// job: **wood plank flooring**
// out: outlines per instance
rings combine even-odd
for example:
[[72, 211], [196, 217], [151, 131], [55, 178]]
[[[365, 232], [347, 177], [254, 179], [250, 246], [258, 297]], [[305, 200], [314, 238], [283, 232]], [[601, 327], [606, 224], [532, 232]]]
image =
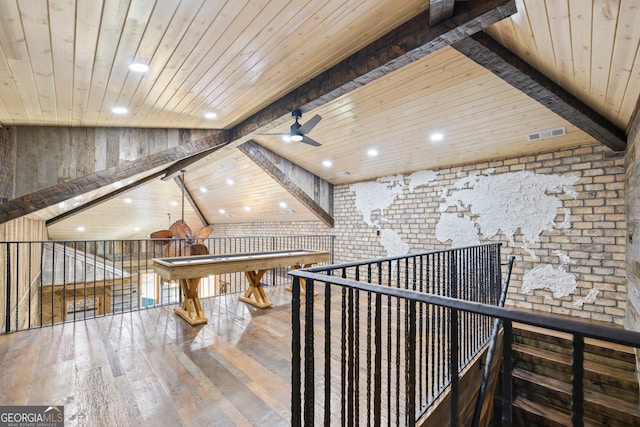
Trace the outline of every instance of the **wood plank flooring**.
[[66, 426], [290, 426], [291, 324], [291, 294], [280, 287], [267, 289], [274, 308], [258, 309], [238, 301], [238, 294], [202, 300], [209, 324], [192, 327], [173, 313], [173, 305], [60, 325], [0, 336], [0, 405], [64, 405]]

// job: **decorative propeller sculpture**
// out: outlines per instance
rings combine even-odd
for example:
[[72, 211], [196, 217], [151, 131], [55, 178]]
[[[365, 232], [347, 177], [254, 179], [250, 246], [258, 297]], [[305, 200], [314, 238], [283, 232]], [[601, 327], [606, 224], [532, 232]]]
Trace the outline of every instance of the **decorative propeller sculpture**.
[[171, 257], [197, 255], [205, 255], [209, 253], [208, 249], [204, 244], [206, 238], [208, 238], [212, 231], [210, 227], [206, 226], [201, 229], [193, 236], [191, 229], [184, 220], [184, 208], [185, 190], [184, 177], [186, 170], [181, 170], [181, 177], [175, 179], [180, 183], [182, 191], [182, 219], [177, 221], [170, 225], [169, 230], [161, 230], [151, 233], [150, 238], [154, 240], [154, 243], [161, 246], [165, 246], [164, 251], [164, 256]]
[[198, 231], [194, 236], [190, 227], [182, 220], [178, 220], [171, 225], [168, 230], [160, 230], [150, 234], [150, 238], [154, 239], [154, 243], [158, 245], [164, 246], [164, 256], [171, 257], [197, 255], [205, 255], [209, 253], [207, 246], [204, 245], [205, 239], [208, 238], [212, 231], [209, 226], [204, 227]]

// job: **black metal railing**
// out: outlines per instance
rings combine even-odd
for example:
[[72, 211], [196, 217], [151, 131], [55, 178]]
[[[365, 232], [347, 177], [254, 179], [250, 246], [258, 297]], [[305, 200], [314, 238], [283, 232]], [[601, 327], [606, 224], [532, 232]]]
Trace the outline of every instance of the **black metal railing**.
[[[182, 297], [179, 285], [176, 281], [164, 281], [153, 271], [153, 258], [190, 254], [182, 252], [196, 244], [206, 247], [207, 252], [213, 254], [275, 251], [301, 249], [328, 251], [333, 254], [333, 236], [304, 236], [261, 237], [215, 237], [203, 239], [170, 239], [168, 243], [163, 240], [34, 241], [28, 242], [0, 242], [0, 329], [3, 333], [117, 313], [179, 303]], [[243, 272], [202, 278], [199, 295], [206, 297], [230, 293], [240, 293], [246, 291], [247, 283]], [[287, 267], [267, 271], [261, 280], [266, 287], [290, 284]]]
[[[355, 423], [370, 425], [414, 425], [417, 418], [451, 385], [453, 394], [457, 393], [458, 372], [478, 355], [490, 338], [493, 324], [491, 318], [469, 311], [461, 311], [405, 297], [402, 292], [408, 291], [410, 295], [429, 295], [476, 304], [497, 305], [501, 289], [500, 244], [492, 244], [338, 265], [319, 267], [289, 273], [294, 276], [292, 359], [292, 424], [303, 424], [348, 425]], [[304, 315], [300, 315], [300, 290], [295, 284], [305, 278]], [[322, 414], [315, 414], [317, 402], [323, 402]], [[323, 342], [317, 347], [314, 340], [322, 337]], [[452, 416], [457, 417], [457, 411], [452, 409]], [[314, 286], [316, 281], [323, 285]]]
[[[461, 299], [452, 292], [439, 295], [425, 292], [426, 286], [390, 286], [371, 279], [334, 274], [341, 271], [341, 265], [292, 271], [290, 275], [294, 276], [292, 328], [292, 425], [414, 425], [424, 406], [429, 404], [437, 393], [420, 394], [421, 381], [426, 381], [426, 391], [443, 387], [437, 370], [444, 370], [450, 393], [450, 426], [458, 426], [462, 421], [457, 418], [458, 396], [454, 389], [465, 357], [464, 348], [473, 348], [464, 343], [467, 332], [479, 335], [481, 343], [486, 337], [483, 332], [493, 318], [503, 322], [502, 386], [502, 426], [512, 426], [512, 323], [516, 322], [570, 334], [573, 342], [571, 372], [573, 380], [571, 417], [573, 426], [582, 426], [584, 414], [583, 367], [585, 337], [640, 349], [640, 333], [626, 330], [497, 306], [492, 303]], [[403, 331], [402, 340], [397, 340], [390, 352], [383, 335], [383, 321], [394, 308], [400, 312], [400, 321], [392, 325], [391, 332]], [[445, 330], [431, 335], [435, 339], [423, 340], [417, 330], [433, 330], [432, 313], [440, 313], [449, 324], [435, 323]], [[355, 332], [359, 330], [357, 301], [365, 301], [366, 315], [365, 341]], [[466, 281], [456, 261], [447, 265], [456, 270], [455, 279], [448, 287], [460, 290], [459, 281]], [[366, 271], [377, 271], [381, 261], [375, 260], [358, 266]], [[336, 312], [342, 326], [333, 324], [333, 317], [324, 313]], [[306, 293], [301, 301], [300, 283], [303, 279], [306, 284]], [[323, 338], [322, 348], [317, 348], [314, 338]], [[435, 360], [420, 355], [426, 353], [439, 355]], [[432, 374], [422, 379], [420, 371], [430, 370]], [[359, 365], [358, 357], [367, 359], [364, 368]], [[404, 358], [392, 357], [397, 352], [404, 352]], [[323, 301], [323, 308], [314, 304], [316, 300]], [[304, 307], [304, 316], [300, 316], [301, 302]], [[475, 320], [471, 323], [465, 323], [468, 317]], [[361, 396], [359, 388], [366, 390]], [[348, 383], [345, 393], [344, 382]]]

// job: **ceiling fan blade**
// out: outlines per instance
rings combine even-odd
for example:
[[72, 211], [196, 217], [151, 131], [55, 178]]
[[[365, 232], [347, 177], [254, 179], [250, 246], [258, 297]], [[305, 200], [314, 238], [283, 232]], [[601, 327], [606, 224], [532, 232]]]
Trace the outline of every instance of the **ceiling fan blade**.
[[298, 132], [302, 134], [306, 134], [310, 132], [319, 122], [322, 118], [321, 116], [316, 114], [315, 116], [314, 116], [298, 129]]
[[302, 140], [301, 142], [314, 146], [319, 147], [317, 146], [321, 146], [321, 144], [314, 140], [310, 138], [305, 135], [302, 135]]
[[254, 135], [265, 136], [288, 136], [292, 135], [288, 132], [284, 132], [286, 133], [258, 133]]

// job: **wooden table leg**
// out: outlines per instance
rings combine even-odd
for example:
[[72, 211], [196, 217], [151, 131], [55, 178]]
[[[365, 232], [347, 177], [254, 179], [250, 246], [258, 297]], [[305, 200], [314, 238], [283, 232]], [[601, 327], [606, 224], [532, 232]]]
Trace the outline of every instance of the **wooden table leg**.
[[243, 296], [238, 298], [242, 301], [251, 304], [260, 308], [266, 308], [274, 305], [270, 302], [260, 281], [266, 270], [261, 270], [257, 271], [245, 271], [245, 275], [249, 283], [249, 287]]
[[[306, 280], [302, 278], [300, 278], [300, 295], [305, 295], [306, 293]], [[305, 264], [303, 265], [297, 264], [291, 267], [292, 270], [303, 268], [307, 268], [312, 266], [312, 264]], [[293, 284], [292, 284], [286, 287], [285, 286], [285, 290], [291, 292], [292, 290]], [[315, 295], [319, 294], [316, 292], [314, 292], [314, 296]]]
[[193, 326], [201, 324], [207, 323], [208, 319], [204, 315], [198, 296], [198, 286], [201, 278], [192, 278], [190, 279], [180, 279], [180, 283], [184, 300], [181, 308], [174, 308], [174, 312], [184, 319], [185, 321]]

